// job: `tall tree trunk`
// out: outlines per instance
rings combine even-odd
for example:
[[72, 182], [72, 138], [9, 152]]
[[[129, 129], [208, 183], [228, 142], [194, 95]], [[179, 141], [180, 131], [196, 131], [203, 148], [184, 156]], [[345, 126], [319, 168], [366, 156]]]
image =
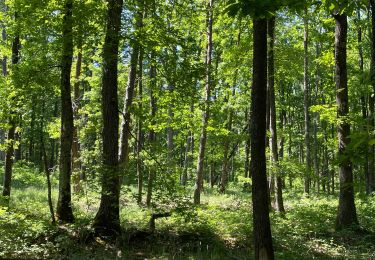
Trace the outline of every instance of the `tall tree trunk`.
[[[73, 136], [72, 151], [72, 167], [74, 188], [74, 192], [81, 192], [80, 175], [81, 164], [80, 159], [80, 147], [78, 135], [78, 130], [79, 132], [78, 126], [74, 124]], [[78, 46], [78, 52], [76, 64], [75, 78], [74, 87], [74, 98], [73, 113], [73, 117], [76, 121], [79, 119], [79, 114], [81, 94], [80, 92], [81, 80], [82, 55], [82, 39], [79, 39]]]
[[[156, 118], [157, 107], [156, 98], [154, 92], [155, 90], [156, 92], [156, 72], [154, 52], [151, 55], [150, 79], [151, 82], [150, 87], [150, 101], [151, 115], [152, 125], [153, 127], [156, 123]], [[149, 208], [151, 205], [152, 194], [153, 188], [153, 184], [155, 180], [156, 174], [156, 167], [152, 164], [149, 171], [148, 181], [146, 201], [146, 204]], [[152, 127], [149, 131], [149, 135], [150, 151], [151, 154], [154, 154], [156, 150], [156, 133], [155, 131]]]
[[207, 36], [206, 64], [205, 96], [205, 100], [203, 108], [202, 119], [202, 126], [200, 139], [199, 146], [199, 152], [197, 165], [196, 180], [194, 195], [194, 204], [200, 204], [201, 190], [203, 186], [203, 177], [204, 165], [205, 153], [207, 134], [207, 128], [209, 119], [210, 107], [210, 97], [212, 86], [211, 72], [213, 43], [212, 40], [213, 16], [213, 8], [214, 0], [208, 0], [207, 10], [208, 8]]
[[142, 200], [143, 184], [143, 179], [142, 162], [141, 155], [143, 143], [143, 139], [144, 135], [142, 128], [143, 126], [142, 122], [143, 122], [142, 110], [143, 108], [142, 104], [143, 94], [143, 57], [144, 53], [143, 48], [141, 48], [139, 56], [138, 85], [138, 95], [139, 103], [138, 108], [141, 114], [140, 115], [138, 119], [137, 134], [137, 143], [136, 154], [137, 162], [136, 160], [137, 166], [136, 164], [137, 176], [137, 182], [138, 186], [137, 201], [138, 204], [141, 204]]
[[306, 170], [304, 182], [304, 191], [306, 194], [310, 194], [311, 162], [311, 156], [310, 135], [310, 115], [309, 110], [310, 104], [310, 100], [309, 93], [310, 95], [309, 84], [309, 74], [308, 67], [309, 69], [308, 47], [309, 39], [308, 16], [308, 12], [307, 7], [305, 7], [304, 14], [304, 109], [305, 125], [304, 123], [305, 131], [305, 135], [306, 157]]
[[[369, 95], [369, 113], [368, 118], [369, 132], [373, 131], [375, 126], [375, 121], [374, 119], [375, 115], [374, 110], [375, 102], [375, 0], [370, 0], [371, 12], [371, 29], [372, 27], [371, 34], [371, 65], [370, 74], [372, 89], [372, 94]], [[375, 145], [370, 145], [368, 155], [369, 159], [368, 170], [368, 174], [366, 180], [366, 190], [367, 194], [372, 193], [375, 189]]]
[[59, 193], [56, 213], [58, 219], [63, 222], [73, 222], [74, 218], [72, 210], [71, 199], [71, 183], [72, 163], [71, 165], [73, 134], [74, 129], [73, 122], [73, 115], [71, 95], [71, 84], [70, 80], [73, 54], [73, 36], [72, 32], [73, 22], [72, 20], [73, 0], [65, 0], [64, 5], [63, 32], [62, 37], [63, 41], [62, 46], [61, 75], [61, 119], [60, 160]]
[[[129, 73], [128, 80], [124, 102], [124, 107], [123, 107], [120, 137], [120, 141], [119, 162], [121, 168], [127, 172], [128, 163], [129, 157], [129, 141], [131, 133], [131, 127], [130, 123], [131, 117], [131, 111], [130, 109], [132, 105], [135, 88], [136, 84], [137, 68], [140, 50], [140, 45], [137, 39], [133, 39], [131, 42], [133, 49], [130, 59], [130, 69]], [[140, 29], [142, 23], [143, 13], [139, 10], [136, 15], [136, 32]], [[120, 179], [121, 183], [124, 173], [122, 173]]]
[[253, 59], [253, 78], [251, 110], [251, 125], [250, 129], [251, 137], [251, 160], [250, 171], [252, 175], [253, 228], [254, 241], [255, 259], [274, 259], [274, 255], [270, 225], [269, 212], [269, 199], [267, 185], [265, 148], [266, 144], [266, 105], [264, 101], [267, 96], [267, 19], [254, 19], [254, 36]]
[[[3, 190], [2, 194], [5, 198], [7, 205], [9, 202], [9, 198], [11, 191], [12, 169], [13, 165], [14, 147], [15, 140], [16, 124], [16, 115], [12, 110], [9, 119], [9, 124], [10, 126], [7, 133], [7, 145], [5, 154], [5, 158], [3, 186]], [[16, 34], [13, 40], [12, 45], [12, 60], [13, 70], [15, 67], [18, 63], [19, 59], [20, 39], [18, 34]], [[3, 76], [7, 76], [6, 58], [4, 58], [3, 71]], [[17, 24], [17, 13], [15, 13], [15, 21]], [[5, 30], [2, 32], [5, 33]]]
[[275, 29], [275, 17], [268, 19], [267, 26], [269, 40], [268, 61], [268, 91], [269, 101], [270, 111], [269, 109], [270, 117], [270, 123], [269, 127], [270, 131], [270, 147], [274, 170], [272, 173], [276, 175], [276, 184], [275, 182], [276, 193], [275, 202], [276, 210], [283, 213], [285, 212], [283, 203], [282, 188], [282, 179], [280, 175], [279, 168], [279, 159], [277, 143], [278, 143], [277, 136], [277, 132], [276, 123], [277, 125], [276, 116], [276, 107], [274, 83], [275, 83], [274, 55]]
[[[362, 45], [363, 43], [362, 39], [361, 14], [361, 10], [357, 8], [357, 17], [358, 29], [357, 33], [358, 39], [359, 67], [360, 73], [360, 82], [362, 94], [361, 97], [362, 117], [366, 123], [368, 117], [367, 113], [367, 109], [366, 94], [364, 88], [364, 62], [363, 49]], [[364, 171], [364, 176], [368, 181], [369, 179], [369, 150], [367, 149], [363, 152], [365, 152], [363, 169]], [[363, 131], [368, 132], [367, 122], [363, 127]], [[362, 194], [362, 181], [359, 182], [361, 182], [359, 186], [360, 191]], [[360, 175], [360, 179], [363, 179], [362, 175]]]
[[349, 112], [348, 99], [347, 74], [347, 52], [346, 48], [347, 42], [347, 18], [346, 14], [338, 14], [334, 16], [336, 22], [335, 37], [335, 74], [336, 92], [337, 110], [338, 118], [340, 121], [338, 125], [338, 137], [340, 162], [339, 166], [340, 186], [339, 204], [336, 222], [336, 228], [339, 229], [349, 227], [353, 225], [358, 225], [356, 210], [354, 199], [354, 192], [353, 181], [352, 164], [351, 160], [347, 156], [347, 147], [350, 143], [350, 126], [345, 118], [347, 117]]
[[102, 84], [102, 108], [103, 130], [102, 134], [103, 140], [103, 165], [102, 188], [100, 206], [94, 220], [93, 226], [98, 234], [118, 235], [121, 231], [119, 215], [119, 206], [120, 188], [118, 151], [119, 147], [118, 144], [119, 134], [118, 129], [119, 125], [118, 106], [118, 78], [118, 58], [122, 10], [123, 0], [108, 0], [107, 22], [105, 39], [103, 47]]

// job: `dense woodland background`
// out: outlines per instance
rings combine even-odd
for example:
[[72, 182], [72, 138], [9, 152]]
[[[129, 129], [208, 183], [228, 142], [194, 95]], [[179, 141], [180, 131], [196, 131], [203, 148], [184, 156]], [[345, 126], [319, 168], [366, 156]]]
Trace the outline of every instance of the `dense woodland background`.
[[375, 185], [374, 112], [375, 96], [375, 0], [344, 1], [250, 0], [166, 0], [0, 0], [0, 11], [2, 75], [0, 79], [0, 174], [3, 180], [0, 213], [0, 258], [49, 258], [200, 259], [282, 259], [347, 258], [370, 259], [375, 257], [375, 203], [373, 196]]

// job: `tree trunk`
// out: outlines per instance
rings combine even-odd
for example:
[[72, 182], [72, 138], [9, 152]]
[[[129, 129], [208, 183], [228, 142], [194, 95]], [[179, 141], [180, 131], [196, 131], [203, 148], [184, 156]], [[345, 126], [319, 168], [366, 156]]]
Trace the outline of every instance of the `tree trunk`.
[[136, 154], [137, 162], [136, 160], [137, 165], [136, 165], [138, 186], [137, 201], [138, 204], [141, 204], [142, 200], [143, 184], [143, 179], [142, 162], [141, 155], [140, 155], [142, 151], [143, 139], [144, 134], [142, 130], [143, 124], [142, 125], [143, 120], [144, 120], [142, 115], [143, 111], [142, 112], [143, 106], [142, 107], [143, 91], [143, 57], [144, 53], [143, 48], [140, 50], [139, 59], [139, 65], [138, 76], [139, 74], [138, 83], [138, 95], [139, 103], [138, 108], [141, 114], [140, 115], [138, 119], [137, 134], [137, 143]]
[[309, 195], [310, 191], [310, 186], [311, 164], [311, 157], [310, 136], [310, 112], [309, 114], [310, 101], [309, 92], [310, 94], [309, 85], [309, 74], [308, 67], [309, 69], [308, 48], [309, 37], [308, 18], [308, 12], [307, 7], [305, 7], [304, 14], [304, 113], [305, 121], [304, 125], [305, 129], [305, 135], [306, 157], [306, 170], [304, 184], [304, 192]]
[[274, 255], [270, 225], [269, 212], [269, 199], [267, 185], [265, 148], [266, 144], [266, 105], [264, 101], [267, 96], [267, 19], [254, 19], [254, 36], [253, 59], [253, 78], [251, 110], [251, 125], [250, 129], [251, 137], [251, 160], [250, 171], [252, 175], [252, 179], [253, 227], [255, 259], [274, 259]]
[[[375, 0], [370, 0], [371, 12], [371, 29], [372, 27], [371, 34], [371, 65], [370, 74], [372, 89], [372, 94], [369, 95], [369, 108], [368, 123], [370, 132], [374, 130], [375, 125], [375, 121], [374, 119], [375, 115], [374, 111], [375, 101]], [[366, 190], [367, 194], [372, 193], [375, 189], [375, 145], [370, 145], [368, 155], [369, 159], [368, 170], [368, 174], [366, 180]]]
[[63, 33], [61, 69], [61, 119], [60, 160], [59, 193], [56, 213], [58, 219], [63, 222], [73, 222], [74, 220], [71, 203], [71, 183], [72, 163], [71, 165], [73, 134], [74, 129], [73, 122], [73, 115], [71, 95], [71, 84], [70, 80], [73, 54], [73, 36], [72, 32], [73, 22], [72, 20], [73, 0], [66, 0], [64, 4]]
[[[16, 117], [15, 112], [11, 111], [9, 119], [9, 123], [10, 127], [7, 133], [7, 145], [5, 154], [5, 158], [3, 186], [3, 190], [2, 194], [5, 198], [7, 206], [8, 204], [11, 191], [12, 169], [13, 165], [14, 147], [16, 127]], [[18, 34], [16, 34], [13, 40], [12, 47], [12, 65], [14, 66], [18, 64], [19, 60], [20, 39]], [[6, 63], [6, 58], [4, 58], [3, 71], [3, 76], [8, 76], [7, 68]], [[15, 15], [15, 21], [17, 24], [17, 12]], [[2, 32], [5, 33], [5, 30]]]
[[[151, 115], [152, 125], [153, 127], [156, 123], [156, 118], [157, 107], [156, 98], [154, 92], [156, 89], [156, 68], [154, 63], [155, 57], [154, 53], [151, 54], [150, 80], [151, 81], [150, 88], [150, 101]], [[152, 164], [149, 171], [148, 181], [146, 201], [146, 205], [149, 207], [151, 206], [151, 202], [152, 196], [153, 185], [156, 175], [156, 167]], [[156, 150], [156, 135], [155, 131], [152, 127], [149, 131], [150, 154], [154, 154]]]
[[350, 126], [345, 118], [347, 117], [349, 112], [348, 99], [347, 74], [347, 53], [346, 49], [347, 39], [347, 18], [346, 14], [338, 14], [334, 16], [336, 22], [335, 35], [335, 75], [336, 90], [337, 112], [338, 118], [340, 121], [338, 125], [338, 138], [339, 148], [338, 150], [340, 158], [339, 168], [340, 184], [339, 204], [336, 222], [336, 228], [339, 229], [349, 227], [353, 225], [358, 225], [358, 223], [354, 198], [353, 176], [352, 169], [352, 163], [350, 159], [347, 155], [347, 147], [350, 143]]
[[[73, 136], [72, 151], [72, 161], [73, 183], [73, 188], [76, 193], [81, 192], [80, 177], [80, 171], [81, 167], [80, 156], [80, 147], [78, 135], [78, 126], [74, 124]], [[79, 120], [79, 113], [81, 94], [80, 95], [81, 78], [82, 56], [82, 42], [81, 38], [79, 41], [75, 75], [74, 92], [73, 116], [75, 120]]]
[[276, 110], [275, 91], [274, 86], [275, 80], [274, 57], [275, 28], [275, 17], [271, 17], [267, 22], [269, 42], [268, 59], [268, 89], [269, 103], [270, 123], [269, 127], [270, 131], [270, 145], [271, 155], [274, 171], [270, 174], [274, 174], [276, 178], [275, 186], [276, 190], [275, 204], [277, 212], [285, 212], [283, 203], [282, 190], [282, 179], [280, 175], [279, 168], [279, 160], [277, 142], [278, 144], [277, 136], [277, 132], [276, 123], [277, 125], [276, 116]]
[[249, 128], [250, 122], [249, 124], [250, 118], [250, 114], [247, 108], [246, 108], [245, 112], [245, 116], [246, 124], [248, 125], [246, 128], [246, 134], [245, 153], [245, 166], [244, 164], [245, 172], [245, 176], [246, 178], [250, 177], [250, 156], [250, 148], [251, 142], [249, 132], [250, 134]]
[[194, 204], [200, 204], [201, 190], [203, 186], [203, 177], [204, 165], [205, 153], [207, 134], [207, 128], [209, 119], [210, 105], [210, 96], [212, 85], [211, 73], [212, 55], [213, 44], [212, 39], [213, 17], [213, 8], [214, 0], [208, 0], [208, 4], [207, 9], [208, 9], [207, 36], [206, 64], [206, 71], [205, 94], [205, 99], [202, 116], [202, 126], [200, 139], [199, 146], [199, 152], [197, 166], [196, 181], [194, 195]]
[[119, 203], [120, 189], [118, 150], [119, 149], [118, 142], [119, 136], [118, 129], [119, 125], [118, 106], [118, 82], [117, 78], [118, 74], [118, 58], [122, 10], [123, 0], [108, 0], [107, 23], [105, 41], [103, 46], [102, 85], [102, 108], [103, 130], [102, 134], [103, 140], [103, 165], [102, 188], [100, 206], [94, 220], [93, 226], [97, 233], [101, 234], [114, 236], [118, 235], [121, 231], [119, 215]]

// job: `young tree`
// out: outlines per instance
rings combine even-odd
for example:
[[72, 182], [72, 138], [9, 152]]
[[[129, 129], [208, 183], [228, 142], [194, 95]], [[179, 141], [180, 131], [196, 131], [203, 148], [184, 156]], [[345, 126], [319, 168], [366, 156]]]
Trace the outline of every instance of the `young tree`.
[[120, 182], [118, 168], [118, 148], [119, 150], [118, 142], [119, 136], [118, 95], [117, 91], [118, 87], [118, 81], [117, 77], [118, 73], [118, 56], [121, 22], [121, 17], [123, 2], [122, 0], [108, 0], [108, 7], [106, 19], [107, 20], [105, 41], [103, 46], [102, 81], [102, 108], [103, 130], [102, 134], [103, 142], [103, 163], [102, 186], [100, 206], [93, 223], [93, 226], [97, 233], [114, 236], [118, 235], [121, 231], [119, 215]]
[[212, 39], [213, 29], [213, 14], [214, 0], [208, 0], [208, 4], [207, 7], [208, 11], [207, 32], [207, 39], [206, 62], [206, 68], [205, 91], [205, 98], [202, 116], [202, 126], [200, 139], [199, 146], [199, 151], [196, 176], [196, 181], [194, 195], [194, 204], [200, 204], [200, 197], [201, 191], [203, 184], [203, 173], [204, 167], [205, 151], [207, 139], [207, 128], [209, 119], [210, 111], [210, 98], [212, 86], [211, 72], [212, 56], [213, 43]]

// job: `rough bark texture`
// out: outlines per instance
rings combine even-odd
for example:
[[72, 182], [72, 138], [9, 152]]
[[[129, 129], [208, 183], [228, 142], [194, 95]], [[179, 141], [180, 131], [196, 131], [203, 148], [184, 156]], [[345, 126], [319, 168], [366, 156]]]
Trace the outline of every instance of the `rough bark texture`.
[[209, 0], [208, 5], [208, 19], [207, 26], [208, 24], [207, 33], [207, 39], [206, 62], [206, 69], [205, 92], [205, 100], [203, 109], [202, 120], [202, 127], [199, 145], [199, 150], [197, 166], [196, 179], [194, 194], [194, 204], [200, 204], [200, 200], [201, 190], [203, 186], [203, 179], [204, 163], [205, 153], [207, 134], [207, 128], [209, 119], [210, 109], [210, 99], [212, 79], [211, 78], [212, 52], [213, 45], [212, 38], [213, 16], [213, 0]]
[[73, 39], [72, 30], [73, 22], [72, 20], [73, 0], [66, 0], [64, 4], [64, 16], [63, 20], [62, 45], [61, 76], [60, 91], [61, 89], [61, 114], [60, 163], [59, 167], [60, 171], [59, 180], [59, 193], [56, 213], [59, 221], [66, 222], [73, 222], [74, 220], [71, 203], [71, 181], [72, 165], [71, 165], [73, 134], [74, 127], [73, 126], [73, 115], [71, 95], [71, 85], [70, 78], [72, 65], [73, 49]]
[[269, 103], [270, 123], [269, 127], [270, 133], [270, 145], [271, 155], [273, 166], [273, 171], [274, 172], [270, 173], [275, 175], [275, 186], [276, 190], [275, 205], [276, 210], [280, 212], [285, 212], [283, 203], [282, 190], [282, 179], [278, 170], [279, 166], [278, 144], [276, 123], [276, 112], [275, 89], [274, 85], [275, 81], [274, 54], [275, 28], [275, 17], [273, 17], [268, 20], [268, 26], [267, 26], [269, 42], [268, 57], [268, 89]]
[[304, 16], [304, 113], [305, 121], [304, 126], [305, 136], [306, 158], [306, 170], [304, 182], [304, 192], [309, 195], [310, 191], [310, 185], [311, 163], [311, 156], [310, 135], [310, 115], [309, 110], [310, 104], [310, 100], [309, 93], [310, 95], [309, 84], [309, 75], [308, 67], [309, 69], [308, 46], [309, 39], [308, 16], [308, 12], [307, 7], [305, 7]]
[[349, 112], [348, 99], [347, 74], [347, 53], [346, 49], [347, 41], [347, 16], [344, 14], [339, 14], [334, 16], [336, 22], [335, 33], [335, 75], [336, 91], [337, 113], [339, 121], [338, 130], [338, 140], [339, 146], [338, 150], [340, 158], [339, 170], [340, 182], [340, 187], [339, 204], [336, 222], [336, 228], [339, 229], [349, 227], [358, 224], [354, 199], [353, 174], [352, 171], [352, 163], [346, 153], [346, 149], [350, 142], [350, 126], [346, 118]]
[[120, 185], [118, 166], [118, 144], [119, 134], [118, 129], [119, 125], [118, 106], [118, 82], [117, 77], [118, 71], [117, 67], [118, 63], [119, 37], [121, 22], [121, 16], [123, 0], [108, 0], [107, 23], [105, 41], [103, 46], [102, 91], [102, 107], [103, 129], [102, 135], [103, 141], [103, 163], [102, 188], [100, 206], [94, 220], [93, 226], [97, 233], [114, 236], [119, 234], [121, 230], [119, 215], [119, 207]]
[[266, 144], [266, 105], [264, 101], [267, 96], [267, 19], [254, 20], [253, 74], [253, 78], [251, 112], [251, 124], [250, 128], [251, 138], [251, 161], [250, 170], [252, 178], [253, 226], [254, 243], [255, 259], [274, 259], [274, 255], [270, 225], [269, 212], [269, 199], [267, 187], [266, 164], [265, 148]]

